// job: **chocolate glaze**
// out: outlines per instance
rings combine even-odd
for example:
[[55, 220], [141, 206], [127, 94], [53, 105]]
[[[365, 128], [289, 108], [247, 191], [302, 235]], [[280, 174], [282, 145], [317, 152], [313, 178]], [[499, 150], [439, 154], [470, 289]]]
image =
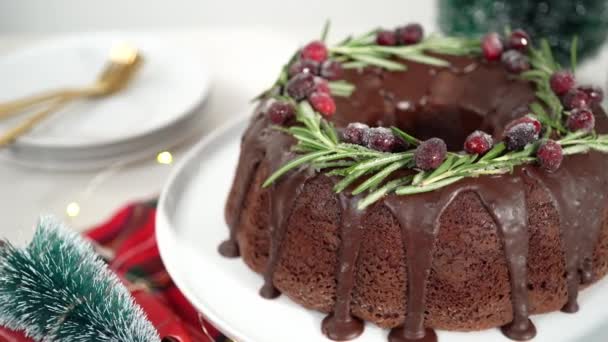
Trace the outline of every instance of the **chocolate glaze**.
[[[608, 189], [608, 182], [596, 173], [608, 167], [608, 158], [594, 152], [585, 155], [567, 156], [561, 169], [556, 174], [549, 174], [532, 166], [519, 167], [512, 174], [490, 177], [471, 178], [432, 192], [407, 196], [388, 195], [378, 204], [388, 207], [400, 225], [406, 261], [406, 317], [403, 325], [392, 330], [389, 336], [391, 342], [421, 341], [432, 342], [437, 340], [434, 330], [425, 325], [426, 289], [433, 258], [432, 252], [442, 213], [459, 194], [469, 190], [476, 193], [494, 221], [501, 239], [510, 277], [513, 317], [511, 322], [500, 329], [513, 340], [527, 340], [535, 336], [535, 327], [529, 319], [527, 264], [529, 236], [525, 184], [528, 179], [543, 185], [559, 213], [565, 262], [567, 268], [568, 298], [564, 311], [575, 311], [579, 282], [590, 282], [595, 277], [592, 273], [592, 254], [597, 241]], [[452, 67], [443, 69], [409, 62], [407, 72], [388, 72], [375, 68], [347, 72], [346, 80], [356, 85], [356, 90], [349, 99], [337, 99], [338, 111], [332, 119], [338, 128], [353, 122], [364, 122], [373, 125], [398, 125], [416, 136], [420, 128], [414, 124], [429, 115], [457, 123], [456, 127], [440, 126], [433, 131], [440, 137], [447, 136], [449, 146], [461, 146], [461, 139], [475, 129], [481, 128], [491, 132], [498, 138], [507, 122], [526, 113], [529, 103], [536, 100], [532, 84], [510, 78], [498, 63], [489, 64], [466, 57], [444, 57], [452, 62]], [[232, 256], [238, 255], [237, 232], [245, 196], [261, 159], [267, 160], [272, 171], [295, 156], [289, 151], [294, 139], [269, 128], [269, 122], [258, 112], [243, 139], [241, 155], [231, 198], [226, 208], [226, 220], [230, 228], [230, 239], [219, 248], [223, 255]], [[341, 239], [336, 276], [337, 284], [334, 310], [323, 320], [322, 331], [333, 340], [353, 339], [363, 331], [363, 323], [351, 314], [350, 306], [354, 284], [355, 267], [363, 234], [361, 221], [366, 213], [355, 210], [356, 197], [350, 197], [348, 191], [337, 195], [341, 210]], [[304, 186], [316, 174], [310, 168], [304, 168], [287, 173], [269, 189], [270, 205], [270, 253], [264, 275], [264, 285], [259, 293], [266, 298], [274, 298], [280, 294], [273, 284], [273, 276], [279, 260], [290, 217]], [[597, 126], [600, 132], [608, 131], [607, 118], [597, 117]]]
[[364, 212], [357, 209], [357, 203], [360, 197], [351, 197], [344, 192], [338, 194], [341, 211], [341, 244], [336, 280], [337, 278], [336, 299], [335, 306], [333, 312], [326, 317], [322, 323], [322, 330], [325, 335], [334, 340], [341, 341], [354, 339], [362, 333], [364, 328], [363, 322], [351, 315], [350, 306], [352, 296], [352, 292], [355, 284], [354, 280], [356, 261], [359, 254], [363, 233], [361, 222]]
[[[264, 284], [260, 291], [261, 296], [269, 299], [278, 297], [280, 293], [273, 284], [273, 277], [282, 248], [283, 241], [286, 233], [288, 220], [294, 208], [294, 205], [307, 181], [315, 176], [315, 172], [309, 168], [305, 167], [293, 171], [275, 182], [272, 186], [270, 192], [270, 206], [271, 210], [270, 223], [270, 230], [271, 238], [270, 253], [266, 270], [264, 273]], [[295, 155], [284, 147], [292, 145], [293, 138], [273, 129], [268, 138], [269, 142], [266, 147], [266, 157], [269, 162], [271, 169], [275, 170], [287, 162], [294, 158]]]
[[225, 218], [230, 232], [229, 239], [223, 242], [218, 249], [220, 254], [226, 257], [234, 258], [240, 255], [237, 239], [237, 230], [240, 223], [241, 215], [244, 204], [244, 200], [258, 166], [265, 154], [265, 146], [263, 136], [263, 132], [268, 124], [262, 115], [255, 115], [253, 119], [243, 136], [241, 142], [241, 151], [236, 172], [239, 176], [235, 177], [233, 187], [235, 191], [233, 196], [226, 206], [225, 211]]

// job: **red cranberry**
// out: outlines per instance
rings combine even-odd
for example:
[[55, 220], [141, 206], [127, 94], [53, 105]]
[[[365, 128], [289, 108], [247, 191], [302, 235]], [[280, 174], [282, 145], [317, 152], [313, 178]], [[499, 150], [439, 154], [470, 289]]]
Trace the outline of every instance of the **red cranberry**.
[[385, 30], [381, 30], [377, 32], [376, 37], [376, 42], [378, 45], [387, 46], [393, 46], [397, 44], [397, 39], [396, 35], [394, 31]]
[[367, 144], [370, 130], [369, 126], [361, 123], [350, 123], [342, 132], [342, 138], [344, 142], [353, 144], [362, 145]]
[[556, 72], [551, 76], [550, 80], [550, 84], [551, 88], [555, 94], [559, 95], [563, 95], [571, 89], [575, 84], [575, 78], [573, 74], [568, 71], [562, 70]]
[[521, 29], [518, 29], [511, 32], [508, 41], [508, 47], [515, 50], [524, 51], [526, 50], [530, 43], [530, 37], [526, 32]]
[[550, 172], [556, 171], [560, 166], [563, 160], [563, 153], [561, 145], [553, 140], [547, 140], [540, 145], [536, 153], [537, 158], [539, 163], [542, 168]]
[[529, 123], [533, 125], [534, 125], [535, 130], [536, 134], [540, 134], [540, 133], [542, 129], [542, 125], [540, 121], [533, 117], [527, 115], [520, 118], [514, 120], [510, 122], [506, 125], [504, 131], [506, 135], [507, 130], [508, 131], [514, 126], [521, 123]]
[[307, 59], [301, 59], [294, 62], [289, 66], [288, 73], [291, 78], [298, 74], [303, 73], [309, 73], [315, 75], [319, 75], [319, 63], [315, 61]]
[[494, 33], [489, 33], [482, 38], [481, 44], [484, 57], [489, 61], [495, 61], [499, 59], [503, 51], [503, 45], [499, 35], [493, 32]]
[[538, 134], [535, 127], [532, 123], [527, 122], [524, 122], [513, 125], [509, 130], [506, 131], [505, 137], [505, 141], [508, 149], [512, 151], [515, 150], [521, 150], [527, 145], [537, 140], [538, 138]]
[[331, 80], [336, 80], [341, 78], [343, 73], [343, 69], [341, 63], [340, 63], [336, 61], [328, 60], [324, 62], [323, 62], [321, 66], [320, 75], [326, 79]]
[[326, 60], [328, 56], [328, 52], [327, 48], [323, 42], [319, 41], [313, 41], [308, 44], [302, 49], [301, 54], [301, 59], [308, 59], [313, 60], [319, 62]]
[[493, 141], [492, 136], [482, 131], [477, 130], [469, 135], [466, 139], [464, 144], [464, 148], [467, 153], [472, 154], [477, 154], [481, 155], [484, 154], [491, 149], [493, 145]]
[[591, 101], [590, 100], [589, 95], [585, 92], [579, 89], [573, 88], [568, 91], [562, 98], [562, 103], [566, 109], [570, 110], [576, 108], [583, 108], [588, 107]]
[[590, 132], [594, 129], [595, 125], [595, 118], [591, 110], [583, 108], [584, 109], [578, 109], [578, 108], [571, 111], [570, 115], [568, 117], [566, 125], [570, 131], [581, 131]]
[[286, 102], [276, 101], [271, 104], [267, 111], [267, 116], [268, 114], [270, 120], [275, 124], [280, 125], [284, 125], [295, 117], [295, 108], [290, 104]]
[[599, 87], [597, 87], [588, 85], [586, 86], [582, 86], [578, 87], [578, 89], [584, 92], [588, 95], [590, 103], [593, 104], [600, 104], [603, 100], [604, 95], [603, 90]]
[[528, 57], [516, 50], [510, 50], [503, 53], [501, 59], [502, 63], [509, 72], [514, 73], [520, 73], [530, 69], [530, 65]]
[[368, 148], [383, 152], [389, 152], [394, 151], [402, 145], [400, 139], [394, 135], [394, 134], [390, 129], [383, 127], [376, 127], [368, 130], [367, 139], [367, 146]]
[[419, 169], [426, 170], [432, 170], [438, 168], [442, 164], [446, 157], [447, 153], [447, 147], [445, 143], [442, 139], [438, 138], [431, 138], [421, 143], [417, 148], [414, 154], [414, 158], [416, 165]]
[[323, 78], [319, 77], [315, 77], [314, 79], [315, 85], [315, 92], [320, 92], [325, 93], [329, 95], [331, 94], [331, 92], [328, 81]]
[[400, 44], [407, 45], [417, 44], [422, 40], [424, 33], [423, 29], [421, 25], [416, 23], [412, 23], [403, 27], [397, 28], [396, 32], [397, 40]]
[[326, 117], [330, 117], [335, 113], [336, 109], [336, 105], [333, 98], [329, 94], [322, 92], [316, 91], [309, 96], [309, 100], [312, 106], [315, 110], [321, 114]]
[[315, 85], [314, 76], [308, 73], [300, 73], [295, 76], [286, 84], [286, 88], [287, 94], [297, 101], [303, 100], [311, 94], [315, 90]]

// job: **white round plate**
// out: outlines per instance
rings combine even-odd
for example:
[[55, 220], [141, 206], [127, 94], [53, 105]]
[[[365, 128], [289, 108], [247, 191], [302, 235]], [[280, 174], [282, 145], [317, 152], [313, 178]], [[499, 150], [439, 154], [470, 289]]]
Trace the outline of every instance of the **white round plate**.
[[[262, 284], [262, 278], [249, 269], [240, 259], [225, 259], [218, 254], [217, 247], [228, 235], [228, 229], [224, 222], [223, 210], [238, 158], [240, 138], [249, 120], [241, 119], [216, 131], [191, 150], [174, 171], [162, 193], [157, 214], [157, 238], [162, 260], [177, 285], [198, 310], [229, 337], [240, 342], [298, 342], [329, 341], [320, 333], [321, 313], [305, 309], [283, 296], [275, 300], [267, 300], [260, 297], [257, 292]], [[608, 278], [580, 294], [580, 312], [574, 315], [555, 313], [531, 317], [539, 330], [534, 342], [572, 342], [576, 341], [597, 342], [608, 340], [608, 311], [605, 306], [608, 293]], [[438, 332], [439, 342], [476, 342], [509, 341], [496, 329], [469, 333]], [[388, 331], [367, 323], [365, 333], [355, 342], [385, 342]]]
[[[111, 48], [116, 45], [126, 43], [136, 47], [142, 52], [144, 63], [132, 83], [120, 93], [97, 100], [79, 101], [54, 114], [30, 132], [17, 140], [14, 146], [26, 148], [55, 149], [82, 149], [131, 142], [136, 139], [155, 133], [189, 115], [205, 98], [209, 85], [209, 76], [202, 57], [187, 49], [177, 48], [155, 38], [153, 34], [133, 34], [116, 32], [112, 33], [85, 33], [43, 41], [0, 58], [0, 103], [50, 89], [88, 85], [95, 80], [107, 61]], [[0, 132], [4, 131], [23, 118], [0, 122]]]

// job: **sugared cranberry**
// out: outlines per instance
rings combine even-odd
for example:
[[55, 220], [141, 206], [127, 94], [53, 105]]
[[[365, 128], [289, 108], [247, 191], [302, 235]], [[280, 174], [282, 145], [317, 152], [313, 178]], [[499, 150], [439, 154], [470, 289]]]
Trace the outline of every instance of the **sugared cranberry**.
[[481, 45], [484, 56], [486, 60], [491, 61], [495, 61], [499, 59], [503, 51], [503, 45], [499, 35], [493, 32], [494, 33], [489, 33], [483, 37]]
[[342, 138], [344, 142], [359, 145], [363, 145], [367, 144], [370, 130], [369, 126], [361, 123], [350, 123], [342, 132]]
[[325, 93], [330, 95], [331, 93], [331, 89], [330, 89], [328, 81], [323, 78], [319, 77], [315, 77], [314, 79], [315, 83], [315, 92], [320, 92]]
[[324, 62], [323, 62], [321, 66], [320, 75], [326, 79], [331, 80], [336, 80], [341, 78], [343, 73], [343, 69], [341, 63], [340, 63], [336, 61], [328, 60]]
[[574, 75], [570, 72], [565, 70], [555, 72], [550, 79], [550, 84], [551, 88], [555, 94], [559, 95], [563, 95], [571, 89], [575, 84], [575, 79]]
[[515, 50], [524, 51], [526, 50], [530, 43], [530, 37], [526, 32], [521, 29], [517, 29], [512, 31], [509, 37], [508, 42], [508, 47]]
[[561, 145], [553, 140], [547, 140], [542, 143], [539, 147], [536, 153], [537, 158], [539, 163], [542, 168], [548, 171], [553, 172], [557, 170], [560, 166], [563, 160], [563, 154]]
[[530, 69], [530, 65], [528, 57], [523, 54], [517, 50], [510, 50], [503, 53], [501, 58], [501, 62], [509, 72], [514, 73], [520, 73]]
[[438, 138], [431, 138], [421, 143], [417, 148], [414, 155], [414, 159], [417, 167], [423, 170], [431, 170], [435, 169], [441, 165], [445, 159], [447, 154], [447, 147], [445, 143], [442, 139]]
[[514, 125], [507, 130], [505, 136], [505, 141], [508, 149], [512, 151], [517, 150], [521, 150], [527, 145], [537, 140], [539, 136], [534, 125], [528, 122], [523, 122]]
[[376, 37], [376, 42], [378, 45], [387, 46], [393, 46], [397, 44], [397, 39], [396, 35], [394, 31], [385, 30], [381, 30], [377, 32]]
[[595, 126], [595, 118], [592, 111], [586, 108], [578, 109], [578, 108], [571, 111], [566, 123], [569, 130], [572, 131], [582, 131], [589, 132], [593, 130]]
[[399, 138], [395, 136], [393, 132], [389, 129], [384, 127], [377, 127], [369, 129], [367, 137], [367, 147], [378, 151], [387, 152], [395, 151], [402, 144]]
[[590, 100], [589, 95], [585, 92], [577, 88], [573, 88], [568, 91], [562, 98], [562, 103], [566, 109], [570, 110], [576, 108], [585, 108], [590, 104]]
[[542, 130], [542, 126], [541, 122], [537, 119], [531, 116], [526, 115], [520, 118], [514, 120], [510, 122], [506, 125], [504, 130], [505, 134], [513, 127], [518, 124], [523, 123], [529, 123], [533, 125], [535, 130], [536, 134], [540, 134], [541, 130]]
[[600, 104], [603, 100], [604, 95], [603, 90], [599, 87], [592, 86], [588, 85], [584, 86], [582, 86], [578, 87], [578, 89], [586, 93], [588, 96], [591, 104]]
[[491, 149], [493, 145], [493, 141], [492, 136], [482, 131], [477, 130], [469, 135], [466, 139], [464, 144], [464, 148], [467, 153], [472, 154], [477, 154], [481, 155], [484, 154]]
[[314, 76], [308, 73], [301, 73], [296, 75], [286, 84], [286, 88], [287, 94], [297, 101], [302, 100], [309, 96], [315, 89], [315, 85]]
[[406, 45], [410, 45], [419, 43], [423, 39], [424, 31], [421, 25], [416, 23], [411, 23], [396, 29], [397, 41], [401, 44]]
[[326, 60], [328, 56], [328, 52], [327, 48], [323, 42], [319, 41], [314, 41], [304, 46], [301, 52], [301, 59], [308, 59], [313, 60], [319, 62]]
[[270, 120], [275, 124], [280, 125], [284, 125], [295, 117], [295, 108], [290, 104], [286, 102], [276, 101], [271, 104], [267, 111], [267, 114]]
[[335, 113], [336, 109], [336, 105], [334, 100], [328, 93], [316, 91], [309, 96], [309, 100], [312, 106], [315, 110], [321, 114], [326, 117], [330, 117]]
[[309, 73], [315, 75], [319, 75], [319, 63], [315, 61], [307, 59], [301, 59], [292, 63], [288, 69], [288, 73], [291, 78], [298, 74], [303, 73]]

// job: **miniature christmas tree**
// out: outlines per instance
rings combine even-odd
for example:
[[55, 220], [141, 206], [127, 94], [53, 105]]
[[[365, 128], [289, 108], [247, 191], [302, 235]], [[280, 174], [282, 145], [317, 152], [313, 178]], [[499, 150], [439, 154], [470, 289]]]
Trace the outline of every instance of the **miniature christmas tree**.
[[566, 65], [569, 57], [570, 46], [574, 36], [578, 36], [578, 52], [579, 58], [590, 56], [598, 50], [606, 38], [608, 27], [608, 2], [601, 0], [550, 1], [543, 0], [440, 0], [439, 7], [439, 23], [443, 32], [448, 35], [455, 35], [478, 36], [491, 31], [504, 32], [505, 28], [521, 28], [531, 35], [533, 41], [543, 38], [547, 38], [559, 62]]
[[32, 242], [24, 248], [18, 248], [6, 242], [0, 249], [0, 325], [16, 330], [26, 331], [27, 336], [37, 341], [100, 341], [145, 342], [160, 340], [156, 331], [139, 306], [135, 304], [128, 291], [118, 279], [95, 254], [91, 245], [76, 234], [51, 217], [44, 217], [40, 219]]

